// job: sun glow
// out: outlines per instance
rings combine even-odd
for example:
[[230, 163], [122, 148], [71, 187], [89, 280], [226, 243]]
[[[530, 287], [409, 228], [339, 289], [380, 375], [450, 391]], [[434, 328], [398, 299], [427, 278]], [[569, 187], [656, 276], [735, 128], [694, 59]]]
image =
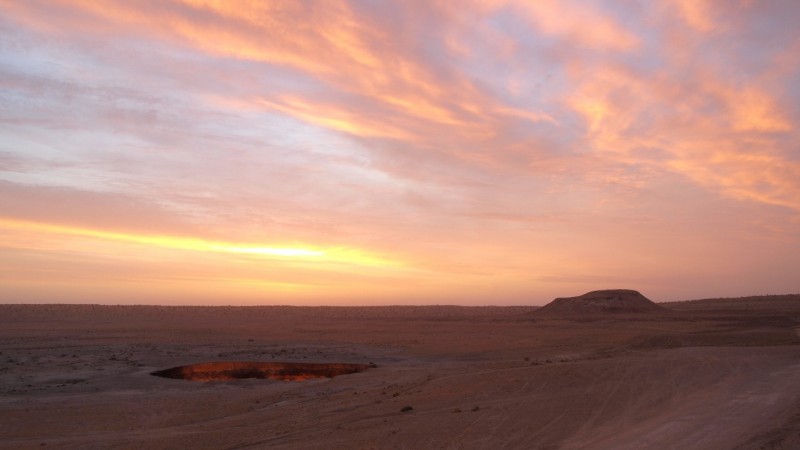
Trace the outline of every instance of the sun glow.
[[272, 256], [295, 257], [320, 257], [325, 256], [325, 251], [303, 248], [255, 247], [243, 247], [220, 245], [212, 245], [211, 247], [215, 250], [228, 252]]
[[109, 241], [125, 242], [163, 248], [192, 251], [241, 254], [274, 259], [297, 259], [305, 261], [314, 261], [377, 267], [401, 265], [397, 262], [365, 253], [356, 249], [335, 247], [327, 249], [309, 246], [271, 246], [226, 242], [190, 237], [122, 233], [77, 227], [4, 219], [0, 219], [0, 227], [37, 233], [56, 234], [86, 237]]

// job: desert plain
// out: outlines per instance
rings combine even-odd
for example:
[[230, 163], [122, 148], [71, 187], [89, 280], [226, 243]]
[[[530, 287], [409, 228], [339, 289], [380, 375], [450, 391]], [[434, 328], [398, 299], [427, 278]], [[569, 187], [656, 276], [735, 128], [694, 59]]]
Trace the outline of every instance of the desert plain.
[[[384, 307], [193, 307], [66, 305], [0, 305], [0, 448], [89, 448], [464, 449], [800, 449], [800, 294], [662, 303], [663, 311], [616, 312], [580, 311], [569, 314], [544, 314], [535, 307], [388, 306]], [[150, 373], [188, 364], [231, 361], [305, 363], [341, 363], [369, 366], [357, 373], [295, 381], [247, 378], [224, 381], [195, 381], [157, 377]]]

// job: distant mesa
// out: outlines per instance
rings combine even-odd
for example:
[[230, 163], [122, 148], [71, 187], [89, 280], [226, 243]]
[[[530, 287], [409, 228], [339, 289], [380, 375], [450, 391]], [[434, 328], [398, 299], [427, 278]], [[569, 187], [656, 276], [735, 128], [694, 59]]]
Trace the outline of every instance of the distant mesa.
[[635, 290], [615, 289], [593, 291], [576, 297], [558, 298], [535, 311], [535, 315], [550, 316], [564, 316], [588, 314], [651, 313], [664, 312], [669, 310], [656, 304]]

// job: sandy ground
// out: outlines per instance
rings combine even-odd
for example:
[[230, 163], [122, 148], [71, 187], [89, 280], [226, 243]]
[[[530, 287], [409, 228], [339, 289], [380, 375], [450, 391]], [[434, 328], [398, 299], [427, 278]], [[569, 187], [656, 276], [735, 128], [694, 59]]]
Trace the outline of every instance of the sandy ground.
[[[800, 449], [800, 300], [791, 299], [736, 308], [735, 303], [671, 304], [677, 312], [662, 315], [592, 316], [565, 319], [537, 317], [531, 308], [389, 307], [359, 308], [294, 308], [290, 307], [224, 308], [34, 305], [0, 305], [0, 448], [395, 448], [734, 449]], [[153, 377], [150, 372], [180, 365], [211, 361], [255, 361], [373, 363], [378, 366], [361, 373], [298, 382], [248, 379], [224, 382], [197, 382]]]

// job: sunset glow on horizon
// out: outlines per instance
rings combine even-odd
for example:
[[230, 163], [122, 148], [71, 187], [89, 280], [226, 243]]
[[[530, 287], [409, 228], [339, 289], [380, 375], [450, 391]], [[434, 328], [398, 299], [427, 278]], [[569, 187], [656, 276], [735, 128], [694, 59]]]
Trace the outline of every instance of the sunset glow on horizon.
[[0, 0], [0, 303], [283, 304], [306, 305], [437, 304], [489, 305], [536, 304], [597, 289], [634, 288], [655, 301], [800, 292], [800, 31], [800, 3], [744, 1], [469, 0], [462, 2], [386, 1], [242, 1]]

